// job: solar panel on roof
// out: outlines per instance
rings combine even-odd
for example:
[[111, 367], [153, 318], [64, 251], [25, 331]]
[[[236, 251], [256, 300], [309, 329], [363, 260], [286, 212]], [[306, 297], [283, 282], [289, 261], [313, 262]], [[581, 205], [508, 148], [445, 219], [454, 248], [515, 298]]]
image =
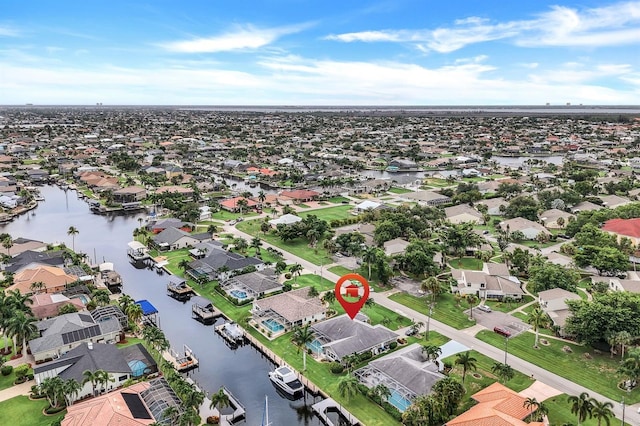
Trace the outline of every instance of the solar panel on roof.
[[122, 392], [122, 396], [129, 409], [131, 413], [133, 418], [138, 419], [153, 419], [153, 418], [144, 405], [141, 399], [138, 394]]

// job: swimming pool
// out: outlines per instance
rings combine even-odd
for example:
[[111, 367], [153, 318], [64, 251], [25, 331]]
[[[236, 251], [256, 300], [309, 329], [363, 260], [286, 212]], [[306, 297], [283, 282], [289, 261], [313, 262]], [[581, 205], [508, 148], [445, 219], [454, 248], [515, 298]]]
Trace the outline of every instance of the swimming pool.
[[248, 297], [246, 292], [239, 290], [235, 289], [230, 291], [230, 294], [234, 297], [240, 300], [245, 299]]
[[391, 390], [391, 394], [388, 398], [388, 402], [398, 409], [400, 412], [404, 412], [411, 404], [411, 401], [403, 397], [396, 389]]
[[322, 344], [316, 339], [315, 339], [311, 342], [306, 344], [306, 346], [314, 352], [314, 353], [319, 354], [322, 352]]
[[271, 319], [267, 319], [269, 320], [263, 320], [262, 323], [266, 327], [273, 332], [277, 332], [283, 330], [284, 330], [284, 326], [275, 320]]
[[86, 305], [88, 304], [90, 300], [88, 296], [84, 294], [78, 294], [70, 297], [71, 299], [76, 298], [80, 300], [84, 305]]

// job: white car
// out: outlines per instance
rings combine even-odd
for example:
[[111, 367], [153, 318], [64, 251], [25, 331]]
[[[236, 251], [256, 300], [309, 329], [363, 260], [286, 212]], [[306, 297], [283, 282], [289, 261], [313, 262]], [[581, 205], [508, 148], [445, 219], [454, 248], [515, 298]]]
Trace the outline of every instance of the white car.
[[492, 310], [489, 306], [485, 305], [480, 305], [476, 308], [484, 312], [485, 312], [489, 313], [493, 311]]

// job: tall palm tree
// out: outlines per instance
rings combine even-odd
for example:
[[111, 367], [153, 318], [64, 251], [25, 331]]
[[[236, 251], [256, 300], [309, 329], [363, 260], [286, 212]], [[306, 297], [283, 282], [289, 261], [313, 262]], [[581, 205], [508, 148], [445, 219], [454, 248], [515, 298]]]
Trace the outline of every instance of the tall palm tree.
[[470, 318], [473, 319], [473, 307], [477, 301], [478, 299], [478, 297], [474, 294], [467, 294], [465, 298], [470, 308]]
[[186, 272], [189, 267], [190, 262], [188, 259], [184, 258], [179, 261], [178, 266], [181, 269], [186, 273]]
[[70, 226], [67, 231], [68, 232], [66, 233], [72, 237], [72, 249], [75, 253], [75, 236], [80, 233], [79, 232], [78, 229], [73, 226]]
[[129, 305], [124, 313], [127, 315], [129, 321], [133, 323], [134, 324], [138, 324], [142, 318], [144, 313], [142, 308], [141, 305], [134, 303]]
[[22, 341], [22, 356], [26, 356], [27, 346], [27, 340], [29, 339], [37, 333], [37, 328], [35, 324], [38, 320], [36, 318], [21, 311], [15, 311], [12, 317], [8, 322], [6, 331], [10, 336], [14, 338], [14, 343], [17, 343], [18, 339]]
[[134, 304], [135, 303], [134, 299], [130, 296], [126, 294], [122, 294], [118, 299], [118, 306], [123, 313], [127, 313], [126, 312], [129, 306]]
[[420, 287], [422, 291], [429, 292], [431, 296], [431, 303], [435, 303], [436, 300], [441, 291], [440, 281], [435, 277], [433, 276], [423, 280]]
[[530, 397], [526, 398], [523, 404], [524, 409], [529, 409], [530, 411], [529, 419], [533, 421], [533, 415], [534, 411], [536, 411], [539, 406], [539, 403], [535, 397]]
[[576, 415], [578, 419], [578, 426], [589, 417], [591, 417], [592, 403], [587, 392], [583, 392], [577, 396], [573, 395], [568, 397], [568, 401], [571, 406], [571, 413]]
[[255, 255], [258, 256], [261, 254], [260, 247], [263, 245], [261, 240], [259, 237], [255, 237], [251, 239], [250, 247], [255, 248]]
[[177, 420], [180, 415], [180, 412], [176, 406], [172, 405], [171, 405], [164, 410], [161, 415], [161, 420], [167, 419], [169, 420], [169, 424], [175, 424]]
[[75, 399], [82, 388], [82, 385], [75, 379], [71, 378], [64, 382], [63, 391], [64, 396], [68, 405], [72, 405]]
[[298, 348], [297, 352], [300, 353], [300, 349], [303, 348], [303, 371], [307, 370], [306, 369], [306, 344], [312, 342], [315, 338], [314, 332], [307, 323], [304, 327], [298, 327], [294, 328], [293, 333], [291, 340]]
[[368, 279], [371, 280], [372, 267], [373, 263], [375, 263], [378, 257], [378, 249], [374, 246], [369, 246], [365, 248], [362, 254], [362, 261], [366, 263], [368, 268]]
[[240, 211], [240, 215], [242, 218], [243, 213], [243, 209], [248, 206], [248, 202], [247, 199], [243, 198], [237, 201], [237, 207], [238, 207]]
[[82, 372], [83, 376], [82, 385], [87, 384], [85, 383], [90, 382], [92, 386], [92, 395], [96, 396], [96, 385], [99, 381], [100, 379], [100, 375], [99, 370], [94, 371], [90, 370], [86, 370]]
[[532, 325], [535, 333], [534, 348], [538, 349], [539, 331], [540, 328], [548, 326], [550, 320], [548, 315], [537, 305], [529, 314], [527, 318], [527, 322]]
[[325, 292], [321, 300], [329, 305], [335, 301], [336, 299], [335, 292], [333, 291], [329, 291]]
[[617, 371], [627, 377], [630, 382], [636, 381], [640, 375], [640, 348], [635, 348], [628, 351], [627, 356], [622, 362], [620, 366]]
[[8, 234], [6, 234], [1, 243], [4, 248], [7, 249], [7, 254], [10, 258], [11, 257], [10, 250], [11, 248], [14, 244], [12, 237]]
[[265, 203], [264, 202], [266, 199], [266, 195], [264, 191], [263, 190], [259, 190], [257, 198], [261, 205]]
[[104, 289], [97, 289], [92, 293], [91, 297], [93, 301], [95, 301], [96, 304], [100, 306], [105, 306], [109, 304], [110, 302], [110, 297], [111, 293], [108, 290]]
[[514, 377], [515, 373], [514, 369], [510, 365], [501, 363], [496, 361], [490, 370], [500, 378], [500, 382], [504, 383], [508, 381]]
[[425, 355], [428, 360], [434, 362], [437, 366], [438, 364], [437, 358], [442, 354], [442, 350], [440, 346], [436, 345], [425, 345], [427, 346], [423, 346], [421, 350], [423, 355]]
[[358, 386], [359, 382], [357, 378], [349, 373], [345, 376], [340, 379], [338, 383], [338, 391], [342, 397], [346, 398], [348, 402], [352, 397], [356, 395], [358, 391]]
[[549, 407], [542, 402], [539, 402], [538, 407], [536, 411], [536, 421], [543, 421], [545, 416], [549, 414]]
[[212, 409], [217, 408], [219, 411], [223, 408], [228, 407], [230, 404], [229, 396], [224, 392], [224, 388], [222, 386], [216, 393], [212, 393], [210, 397], [211, 402], [209, 407]]
[[591, 417], [598, 419], [598, 426], [602, 426], [601, 425], [603, 421], [608, 426], [610, 425], [610, 418], [614, 417], [614, 414], [612, 410], [613, 406], [612, 402], [601, 402], [593, 398], [590, 399], [592, 405], [591, 412]]
[[470, 370], [476, 370], [477, 368], [476, 363], [477, 359], [471, 356], [470, 351], [465, 352], [456, 354], [455, 364], [462, 366], [463, 371], [462, 380], [464, 384], [467, 371]]
[[290, 267], [290, 271], [294, 277], [294, 282], [297, 283], [297, 279], [301, 274], [304, 269], [303, 266], [297, 263]]

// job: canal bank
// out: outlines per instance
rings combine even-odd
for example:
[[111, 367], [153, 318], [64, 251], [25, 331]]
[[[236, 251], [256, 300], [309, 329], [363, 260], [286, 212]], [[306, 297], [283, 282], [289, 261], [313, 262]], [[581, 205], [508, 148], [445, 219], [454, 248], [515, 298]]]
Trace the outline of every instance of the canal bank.
[[[247, 410], [246, 424], [260, 425], [264, 405], [264, 396], [268, 395], [270, 419], [273, 425], [294, 425], [301, 424], [315, 426], [322, 424], [310, 407], [320, 400], [309, 393], [303, 398], [293, 401], [283, 398], [269, 381], [268, 372], [273, 370], [274, 364], [269, 358], [250, 345], [229, 348], [221, 336], [214, 332], [213, 326], [208, 326], [192, 319], [192, 306], [190, 302], [182, 303], [166, 295], [167, 275], [158, 273], [141, 265], [135, 266], [130, 263], [127, 253], [127, 243], [132, 240], [132, 232], [139, 225], [137, 219], [141, 214], [121, 215], [95, 215], [91, 213], [87, 204], [78, 198], [75, 191], [64, 191], [54, 186], [45, 186], [40, 191], [45, 198], [35, 210], [17, 218], [9, 224], [0, 225], [1, 231], [9, 233], [13, 238], [24, 237], [46, 242], [63, 242], [68, 246], [72, 246], [72, 237], [66, 234], [69, 227], [74, 226], [79, 232], [75, 237], [75, 249], [79, 252], [87, 253], [92, 262], [112, 261], [117, 272], [121, 274], [123, 281], [123, 291], [136, 300], [147, 299], [159, 310], [161, 327], [173, 347], [180, 348], [188, 344], [200, 361], [200, 368], [187, 373], [197, 384], [209, 394], [224, 385], [237, 397]], [[221, 324], [220, 318], [214, 324]]]

